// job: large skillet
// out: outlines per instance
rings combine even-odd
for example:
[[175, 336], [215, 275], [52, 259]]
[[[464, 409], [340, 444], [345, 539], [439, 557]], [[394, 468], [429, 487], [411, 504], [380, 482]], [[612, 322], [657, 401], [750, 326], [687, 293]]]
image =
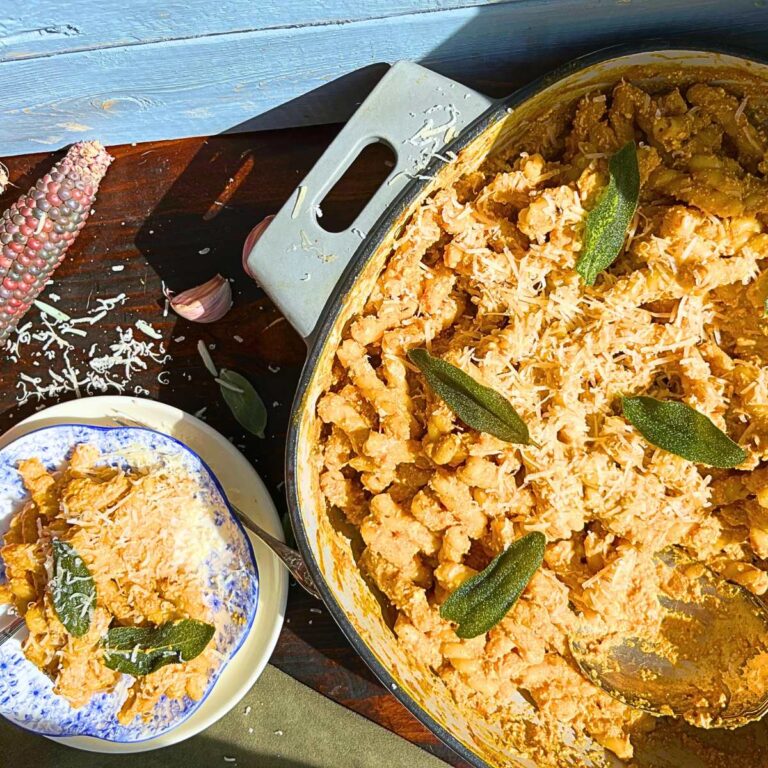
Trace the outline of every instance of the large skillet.
[[[315, 415], [315, 402], [329, 380], [332, 359], [346, 321], [361, 307], [397, 233], [414, 208], [437, 187], [445, 185], [497, 149], [512, 143], [525, 120], [565, 100], [569, 103], [590, 88], [617, 82], [624, 74], [637, 79], [648, 64], [681, 69], [701, 68], [704, 80], [720, 80], [725, 69], [768, 81], [768, 64], [721, 51], [656, 42], [643, 48], [610, 48], [579, 59], [496, 102], [417, 65], [403, 62], [393, 66], [296, 190], [250, 253], [247, 268], [309, 345], [309, 351], [294, 402], [286, 455], [287, 496], [297, 541], [328, 608], [354, 648], [388, 689], [428, 728], [472, 765], [533, 766], [502, 741], [493, 725], [461, 709], [429, 670], [409, 660], [398, 645], [388, 622], [388, 610], [365, 581], [354, 561], [361, 548], [355, 534], [332, 514], [327, 514], [317, 481], [319, 425]], [[349, 230], [339, 233], [328, 233], [317, 223], [317, 205], [363, 147], [377, 140], [389, 144], [397, 156], [396, 166]], [[704, 765], [681, 754], [676, 768]], [[439, 146], [453, 132], [458, 135], [444, 149]], [[652, 760], [648, 765], [670, 765]]]

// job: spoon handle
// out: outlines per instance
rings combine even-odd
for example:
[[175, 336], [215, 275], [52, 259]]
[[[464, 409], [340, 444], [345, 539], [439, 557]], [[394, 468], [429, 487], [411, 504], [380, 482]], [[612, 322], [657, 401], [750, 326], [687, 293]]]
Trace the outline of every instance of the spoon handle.
[[0, 645], [4, 644], [8, 640], [25, 624], [25, 619], [22, 617], [18, 617], [0, 631]]
[[230, 502], [231, 507], [242, 524], [260, 538], [279, 558], [301, 586], [310, 594], [318, 599], [322, 599], [320, 594], [310, 574], [306, 564], [299, 552], [289, 547], [267, 532], [251, 520], [245, 513]]

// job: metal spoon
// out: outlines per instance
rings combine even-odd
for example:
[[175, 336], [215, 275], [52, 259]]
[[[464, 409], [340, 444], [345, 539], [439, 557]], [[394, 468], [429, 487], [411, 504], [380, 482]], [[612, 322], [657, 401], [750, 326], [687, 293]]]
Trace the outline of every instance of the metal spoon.
[[582, 671], [599, 686], [622, 702], [655, 715], [680, 717], [697, 726], [708, 728], [735, 728], [762, 717], [768, 710], [768, 610], [765, 604], [746, 589], [721, 577], [673, 546], [658, 553], [670, 592], [658, 596], [663, 616], [657, 631], [649, 636], [628, 637], [591, 632], [586, 628], [570, 640], [570, 648]]
[[310, 574], [307, 566], [300, 553], [288, 546], [271, 535], [251, 520], [246, 514], [229, 501], [230, 506], [243, 525], [259, 537], [273, 552], [281, 561], [293, 576], [301, 587], [315, 598], [322, 599], [320, 594]]
[[17, 617], [11, 621], [11, 623], [1, 629], [0, 630], [0, 646], [13, 637], [16, 632], [25, 624], [25, 619], [22, 617]]

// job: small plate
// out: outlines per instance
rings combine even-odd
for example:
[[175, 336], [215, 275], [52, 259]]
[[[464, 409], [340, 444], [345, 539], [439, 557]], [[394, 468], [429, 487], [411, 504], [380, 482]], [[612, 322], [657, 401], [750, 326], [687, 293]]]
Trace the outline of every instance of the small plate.
[[[252, 515], [255, 521], [275, 536], [282, 537], [280, 521], [270, 497], [259, 477], [244, 457], [223, 437], [203, 422], [171, 406], [137, 398], [104, 396], [84, 399], [60, 404], [44, 410], [22, 422], [0, 438], [0, 450], [22, 436], [48, 426], [70, 424], [110, 427], [125, 425], [150, 428], [162, 434], [153, 437], [172, 445], [172, 441], [162, 435], [168, 435], [189, 448], [188, 456], [198, 455], [210, 468], [232, 502]], [[50, 736], [68, 745], [90, 751], [109, 753], [140, 752], [170, 745], [190, 737], [211, 725], [233, 707], [251, 687], [265, 666], [277, 640], [284, 616], [288, 580], [284, 570], [268, 548], [249, 534], [258, 567], [260, 585], [255, 620], [232, 647], [242, 644], [222, 669], [203, 701], [175, 713], [178, 724], [166, 725], [163, 732], [140, 741], [117, 741], [89, 736]], [[106, 733], [106, 739], [125, 738], [126, 733]], [[153, 434], [137, 429], [135, 434], [150, 440]], [[114, 433], [106, 432], [116, 438], [123, 430]], [[156, 730], [163, 730], [162, 722]]]
[[51, 682], [44, 673], [26, 659], [21, 647], [24, 630], [0, 648], [0, 664], [4, 670], [0, 678], [0, 714], [20, 726], [46, 736], [73, 736], [88, 735], [114, 742], [134, 742], [147, 740], [167, 732], [185, 720], [204, 702], [225, 666], [241, 646], [254, 620], [257, 609], [259, 589], [257, 564], [247, 535], [230, 508], [216, 477], [200, 458], [184, 444], [159, 432], [141, 427], [58, 424], [43, 427], [23, 435], [0, 449], [0, 529], [6, 528], [29, 496], [16, 467], [26, 458], [37, 457], [46, 468], [55, 470], [64, 466], [74, 446], [86, 443], [97, 447], [102, 455], [99, 463], [128, 469], [137, 450], [160, 463], [171, 462], [196, 481], [199, 489], [194, 492], [207, 510], [193, 531], [173, 531], [174, 541], [181, 542], [185, 536], [189, 546], [203, 545], [206, 549], [205, 559], [192, 564], [207, 586], [206, 604], [211, 614], [217, 617], [215, 645], [222, 658], [210, 675], [203, 697], [198, 703], [187, 697], [176, 701], [162, 696], [152, 710], [151, 719], [135, 718], [130, 724], [122, 725], [116, 720], [131, 678], [123, 677], [114, 692], [94, 695], [86, 705], [76, 709], [55, 693]]

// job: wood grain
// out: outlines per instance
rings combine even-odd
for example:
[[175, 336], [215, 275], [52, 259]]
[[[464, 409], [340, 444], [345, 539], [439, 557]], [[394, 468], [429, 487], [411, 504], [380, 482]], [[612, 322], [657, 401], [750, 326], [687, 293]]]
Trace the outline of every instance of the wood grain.
[[159, 3], [154, 0], [134, 0], [129, 3], [105, 2], [87, 2], [64, 4], [59, 0], [37, 0], [23, 9], [0, 8], [0, 61], [45, 57], [58, 54], [161, 42], [240, 32], [254, 32], [280, 28], [321, 26], [379, 19], [415, 13], [438, 13], [447, 10], [525, 0], [367, 0], [363, 3], [353, 0], [326, 0], [308, 3], [304, 0], [275, 0], [257, 3], [240, 0], [223, 0], [214, 4], [203, 0], [167, 0]]
[[0, 91], [0, 154], [9, 155], [61, 147], [79, 138], [98, 138], [110, 144], [330, 122], [345, 120], [381, 76], [385, 63], [410, 58], [490, 95], [501, 95], [579, 54], [608, 45], [657, 37], [697, 39], [761, 54], [768, 39], [768, 12], [762, 0], [642, 0], [518, 0], [486, 3], [479, 0], [398, 0], [391, 5], [381, 0], [363, 4], [345, 0], [328, 0], [322, 3], [279, 2], [253, 3], [241, 0], [170, 2], [156, 8], [147, 0], [130, 3], [85, 1], [73, 5], [44, 0], [0, 21]]
[[[241, 269], [241, 247], [247, 233], [262, 217], [277, 210], [335, 135], [337, 127], [327, 127], [111, 148], [116, 160], [103, 183], [94, 213], [43, 297], [49, 301], [52, 290], [62, 297], [57, 306], [75, 316], [82, 314], [89, 300], [125, 292], [129, 301], [88, 331], [88, 339], [74, 338], [73, 361], [86, 361], [91, 343], [107, 344], [117, 324], [133, 325], [140, 317], [160, 330], [173, 358], [166, 365], [152, 364], [134, 380], [149, 390], [152, 397], [192, 412], [206, 406], [205, 420], [240, 446], [264, 479], [282, 514], [286, 511], [283, 489], [283, 453], [291, 399], [305, 354], [304, 344]], [[325, 608], [292, 584], [286, 623], [272, 662], [293, 677], [458, 766], [463, 765], [422, 726], [375, 679], [343, 637]], [[205, 371], [195, 348], [198, 338], [216, 346], [211, 352], [218, 363], [247, 374], [269, 406], [268, 439], [262, 440], [243, 434], [220, 399], [217, 385]], [[208, 326], [189, 323], [171, 314], [164, 318], [161, 280], [178, 291], [218, 272], [234, 279], [235, 307], [223, 320]], [[19, 409], [15, 404], [19, 372], [36, 373], [31, 348], [16, 365], [0, 358], [0, 430], [5, 430], [36, 408], [35, 403]], [[355, 165], [335, 195], [323, 203], [329, 221], [338, 221], [346, 208], [369, 195], [376, 156]], [[59, 157], [47, 154], [18, 157], [8, 161], [12, 181], [24, 190]], [[0, 209], [5, 208], [20, 192], [12, 186], [0, 200]], [[25, 318], [40, 326], [39, 312], [34, 309]], [[169, 384], [159, 384], [158, 374], [167, 369]], [[112, 272], [112, 266], [124, 266], [123, 272]]]

